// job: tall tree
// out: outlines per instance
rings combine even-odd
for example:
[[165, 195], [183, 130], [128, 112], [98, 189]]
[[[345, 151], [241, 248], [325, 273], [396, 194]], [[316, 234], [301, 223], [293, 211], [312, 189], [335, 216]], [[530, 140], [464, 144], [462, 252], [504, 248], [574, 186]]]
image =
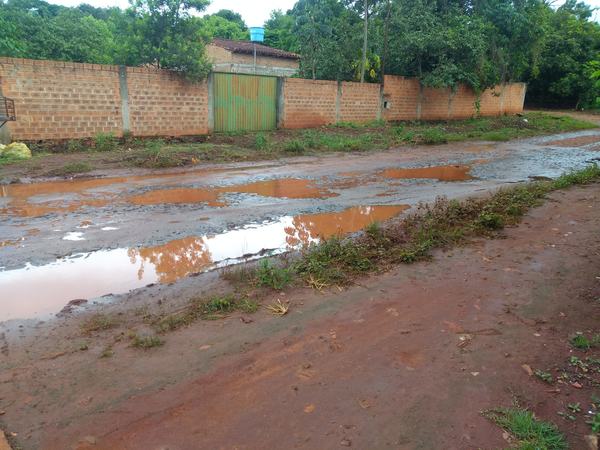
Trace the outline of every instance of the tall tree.
[[131, 49], [138, 52], [139, 59], [160, 68], [165, 68], [181, 72], [188, 78], [194, 80], [204, 79], [208, 74], [211, 66], [206, 57], [201, 27], [201, 23], [192, 17], [192, 13], [200, 13], [209, 5], [209, 0], [130, 0], [133, 14], [136, 19], [133, 23], [133, 32], [136, 45]]

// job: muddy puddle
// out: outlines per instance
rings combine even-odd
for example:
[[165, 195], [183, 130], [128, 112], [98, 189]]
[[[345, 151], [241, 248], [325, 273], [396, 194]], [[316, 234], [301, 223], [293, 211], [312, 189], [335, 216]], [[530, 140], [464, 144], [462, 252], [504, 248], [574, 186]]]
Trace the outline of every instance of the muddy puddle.
[[383, 170], [381, 173], [383, 177], [394, 179], [436, 179], [440, 181], [466, 181], [474, 178], [470, 173], [471, 167], [466, 165], [446, 165], [444, 166], [435, 166], [419, 168], [395, 168]]
[[[191, 274], [205, 271], [239, 262], [245, 259], [254, 259], [266, 253], [275, 254], [317, 242], [322, 238], [355, 232], [375, 221], [383, 221], [401, 213], [409, 207], [405, 205], [389, 206], [355, 206], [342, 211], [280, 217], [276, 220], [252, 224], [215, 235], [193, 236], [171, 241], [166, 244], [143, 248], [124, 248], [77, 254], [43, 266], [28, 265], [24, 268], [0, 272], [0, 320], [40, 318], [59, 312], [70, 300], [96, 298], [109, 294], [118, 294], [153, 283], [170, 283]], [[77, 232], [77, 238], [86, 236], [84, 232]]]
[[[161, 177], [140, 177], [82, 180], [28, 184], [6, 185], [0, 187], [0, 199], [4, 198], [6, 206], [0, 208], [0, 215], [9, 215], [23, 217], [38, 217], [50, 214], [70, 213], [86, 207], [100, 207], [117, 204], [153, 205], [164, 204], [205, 204], [212, 207], [228, 206], [223, 197], [227, 194], [251, 194], [265, 197], [299, 199], [332, 197], [337, 195], [308, 179], [288, 178], [273, 179], [218, 187], [208, 187], [198, 188], [169, 186], [186, 181], [187, 175], [177, 178], [173, 175]], [[154, 184], [148, 180], [159, 182], [159, 188], [147, 190], [141, 194], [123, 195], [125, 191], [140, 182], [144, 182], [142, 186]]]

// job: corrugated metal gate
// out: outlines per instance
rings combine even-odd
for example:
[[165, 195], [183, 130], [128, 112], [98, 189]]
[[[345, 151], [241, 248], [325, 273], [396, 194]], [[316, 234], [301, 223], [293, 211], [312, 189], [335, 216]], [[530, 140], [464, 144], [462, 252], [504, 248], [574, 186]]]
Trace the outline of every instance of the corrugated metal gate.
[[213, 83], [214, 113], [214, 130], [218, 132], [249, 131], [271, 130], [277, 127], [277, 77], [224, 73], [214, 73]]

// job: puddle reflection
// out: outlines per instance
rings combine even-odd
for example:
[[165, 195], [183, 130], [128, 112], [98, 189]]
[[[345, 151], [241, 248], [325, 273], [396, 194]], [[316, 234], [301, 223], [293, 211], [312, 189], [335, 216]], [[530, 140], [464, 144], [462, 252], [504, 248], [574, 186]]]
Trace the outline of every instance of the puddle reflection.
[[405, 205], [392, 206], [357, 206], [342, 211], [282, 217], [275, 221], [252, 225], [210, 236], [182, 238], [154, 247], [105, 250], [71, 256], [43, 266], [28, 265], [24, 268], [0, 272], [0, 289], [2, 293], [0, 313], [0, 320], [19, 319], [42, 317], [60, 311], [68, 301], [80, 298], [95, 298], [109, 293], [118, 294], [156, 282], [169, 283], [191, 274], [238, 262], [243, 258], [257, 257], [267, 251], [278, 253], [312, 243], [333, 235], [356, 232], [375, 221], [383, 221], [399, 214], [409, 207]]

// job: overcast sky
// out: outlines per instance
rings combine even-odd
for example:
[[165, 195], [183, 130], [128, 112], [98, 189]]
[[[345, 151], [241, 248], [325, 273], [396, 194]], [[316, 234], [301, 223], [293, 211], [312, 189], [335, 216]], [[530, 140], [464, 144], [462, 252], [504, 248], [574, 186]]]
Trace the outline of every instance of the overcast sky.
[[[237, 12], [241, 14], [248, 26], [260, 26], [269, 18], [271, 10], [278, 9], [285, 11], [293, 6], [296, 0], [212, 0], [211, 4], [207, 11], [213, 13], [221, 9], [229, 9]], [[70, 6], [75, 6], [81, 3], [87, 3], [97, 7], [118, 6], [125, 9], [128, 5], [128, 0], [46, 0], [52, 3]], [[600, 0], [586, 0], [586, 2], [594, 7], [600, 7]], [[564, 0], [558, 0], [554, 3], [557, 5], [564, 3]], [[599, 17], [598, 12], [595, 17]]]

